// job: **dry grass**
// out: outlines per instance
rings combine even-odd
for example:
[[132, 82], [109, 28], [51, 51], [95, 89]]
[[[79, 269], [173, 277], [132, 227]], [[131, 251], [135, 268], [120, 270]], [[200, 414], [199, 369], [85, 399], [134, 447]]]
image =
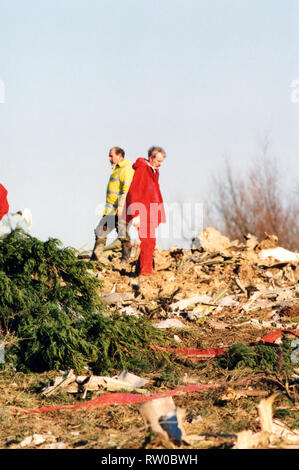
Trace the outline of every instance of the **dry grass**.
[[[173, 448], [174, 444], [150, 433], [146, 427], [136, 405], [124, 406], [116, 405], [90, 410], [83, 409], [63, 410], [40, 414], [22, 414], [17, 410], [69, 403], [76, 403], [79, 399], [62, 392], [52, 397], [42, 397], [40, 393], [40, 384], [57, 374], [52, 372], [47, 374], [27, 374], [7, 372], [1, 372], [0, 383], [2, 393], [0, 399], [0, 417], [1, 423], [0, 448], [20, 449], [20, 443], [25, 437], [35, 434], [42, 434], [47, 441], [38, 447], [44, 448], [51, 443], [64, 442], [67, 448], [108, 449]], [[222, 398], [227, 388], [223, 387], [179, 395], [173, 398], [177, 407], [186, 409], [184, 428], [187, 435], [201, 435], [193, 444], [182, 443], [179, 448], [224, 448], [232, 446], [233, 438], [225, 435], [233, 435], [242, 430], [250, 429], [255, 432], [259, 429], [257, 407], [260, 397], [242, 397], [235, 401], [224, 401]], [[275, 403], [274, 412], [286, 424], [291, 427], [299, 426], [294, 409], [294, 402], [290, 400], [278, 385], [248, 370], [232, 371], [219, 370], [213, 362], [202, 362], [188, 368], [185, 362], [182, 366], [182, 377], [186, 374], [189, 381], [204, 383], [213, 382], [228, 382], [233, 389], [245, 388], [251, 385], [254, 390], [280, 391], [280, 393]], [[235, 385], [248, 380], [249, 384]], [[90, 393], [87, 399], [95, 396]], [[162, 386], [158, 391], [167, 387]]]
[[[64, 442], [69, 449], [108, 449], [175, 448], [174, 444], [150, 433], [146, 427], [137, 405], [126, 406], [114, 405], [91, 410], [83, 409], [63, 410], [40, 414], [21, 414], [18, 410], [70, 403], [77, 403], [81, 398], [61, 392], [47, 398], [41, 395], [41, 385], [57, 375], [56, 371], [40, 374], [25, 374], [6, 369], [0, 372], [0, 448], [19, 448], [23, 439], [34, 434], [42, 434], [46, 441], [38, 447], [43, 448], [52, 443]], [[185, 410], [184, 428], [188, 436], [195, 436], [192, 442], [180, 444], [180, 448], [192, 449], [233, 447], [235, 434], [243, 430], [259, 431], [257, 406], [261, 397], [243, 396], [233, 401], [223, 400], [227, 386], [173, 396], [176, 406]], [[273, 406], [273, 415], [291, 428], [298, 428], [298, 398], [294, 388], [287, 393], [287, 386], [282, 377], [276, 377], [246, 369], [228, 371], [217, 366], [214, 360], [195, 362], [181, 361], [163, 371], [157, 370], [148, 375], [139, 374], [154, 381], [147, 389], [153, 393], [189, 383], [193, 384], [226, 383], [234, 390], [250, 388], [254, 390], [279, 393]], [[175, 334], [180, 337], [182, 343], [177, 343], [177, 348], [214, 348], [239, 342], [251, 343], [271, 332], [275, 328], [258, 328], [249, 324], [236, 326], [253, 318], [268, 320], [269, 309], [246, 313], [237, 308], [223, 308], [220, 312], [214, 311], [207, 321], [188, 323], [188, 330], [168, 330], [169, 339]], [[231, 265], [217, 266], [204, 267], [198, 275], [194, 269], [185, 274], [175, 267], [168, 271], [155, 272], [150, 281], [141, 286], [141, 301], [153, 310], [153, 320], [164, 319], [167, 305], [160, 305], [156, 295], [167, 297], [179, 287], [183, 290], [181, 298], [190, 296], [195, 292], [214, 294], [225, 285], [229, 286], [229, 293], [234, 293], [238, 290], [231, 277], [235, 275]], [[104, 273], [104, 290], [109, 293], [113, 286], [117, 285], [117, 292], [130, 292], [132, 278], [114, 268]], [[262, 282], [267, 286], [268, 280], [260, 277], [259, 273], [246, 278], [244, 270], [241, 280], [247, 286]], [[286, 312], [294, 322], [298, 316], [298, 304], [294, 303]], [[210, 319], [228, 324], [224, 329], [213, 328], [209, 323]], [[295, 272], [298, 283], [299, 271], [298, 265]], [[87, 399], [97, 396], [88, 392]], [[252, 265], [245, 260], [244, 267]], [[169, 253], [164, 257], [171, 262]], [[245, 295], [239, 302], [247, 300]]]

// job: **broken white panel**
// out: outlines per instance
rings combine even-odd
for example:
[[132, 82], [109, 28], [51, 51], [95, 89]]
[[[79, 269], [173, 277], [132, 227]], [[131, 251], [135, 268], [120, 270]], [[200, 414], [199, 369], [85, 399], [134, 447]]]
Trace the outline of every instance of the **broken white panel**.
[[299, 261], [299, 253], [292, 252], [281, 247], [277, 247], [277, 248], [261, 250], [260, 254], [259, 252], [259, 257], [262, 259], [267, 259], [268, 257], [272, 257], [280, 262]]
[[143, 387], [144, 385], [148, 383], [148, 380], [135, 375], [125, 370], [124, 370], [117, 376], [119, 380], [121, 380], [134, 387], [139, 388]]
[[122, 315], [134, 316], [138, 317], [142, 314], [141, 313], [131, 306], [129, 306], [122, 308], [120, 311]]
[[182, 311], [191, 306], [200, 303], [207, 303], [211, 302], [211, 297], [207, 295], [201, 294], [196, 294], [191, 297], [186, 299], [181, 300], [170, 305], [170, 310], [173, 312], [178, 311]]

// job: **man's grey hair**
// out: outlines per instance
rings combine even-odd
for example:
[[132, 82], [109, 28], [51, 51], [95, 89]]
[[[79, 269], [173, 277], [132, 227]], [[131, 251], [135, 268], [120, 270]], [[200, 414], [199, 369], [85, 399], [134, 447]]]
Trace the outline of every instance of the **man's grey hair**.
[[156, 146], [152, 146], [148, 151], [148, 158], [151, 157], [156, 158], [157, 154], [159, 153], [163, 154], [164, 158], [166, 157], [166, 154], [163, 148], [161, 147]]

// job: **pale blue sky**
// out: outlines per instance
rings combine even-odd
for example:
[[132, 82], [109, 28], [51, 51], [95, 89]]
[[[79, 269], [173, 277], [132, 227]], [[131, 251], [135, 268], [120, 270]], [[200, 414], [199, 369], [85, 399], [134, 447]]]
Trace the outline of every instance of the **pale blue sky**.
[[[33, 234], [44, 240], [50, 236], [59, 238], [67, 245], [92, 247], [94, 239], [93, 231], [100, 217], [94, 210], [103, 201], [110, 170], [108, 151], [114, 145], [122, 146], [133, 163], [138, 156], [146, 156], [147, 149], [153, 144], [165, 147], [167, 157], [161, 169], [160, 184], [165, 201], [203, 201], [210, 190], [210, 176], [223, 168], [224, 155], [229, 156], [236, 170], [250, 166], [250, 161], [257, 155], [259, 138], [266, 134], [270, 136], [273, 151], [288, 185], [295, 184], [299, 176], [298, 152], [299, 148], [299, 105], [290, 101], [292, 80], [299, 78], [298, 1], [261, 0], [0, 0], [0, 78], [5, 84], [5, 103], [0, 104], [0, 140], [1, 182], [8, 188], [11, 211], [29, 207], [33, 214]], [[159, 246], [167, 247], [165, 241]]]

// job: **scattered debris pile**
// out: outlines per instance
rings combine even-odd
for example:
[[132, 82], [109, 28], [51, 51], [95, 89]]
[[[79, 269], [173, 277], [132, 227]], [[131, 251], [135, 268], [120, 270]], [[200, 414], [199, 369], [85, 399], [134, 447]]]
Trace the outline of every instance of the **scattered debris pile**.
[[47, 396], [53, 395], [58, 391], [62, 389], [68, 393], [75, 394], [79, 394], [83, 392], [82, 398], [85, 399], [88, 391], [95, 391], [104, 390], [113, 391], [124, 390], [133, 391], [141, 393], [147, 393], [141, 388], [148, 383], [148, 379], [143, 379], [125, 370], [120, 374], [114, 377], [89, 375], [85, 376], [75, 376], [73, 369], [55, 378], [52, 385], [51, 381], [47, 382], [42, 391], [42, 395]]
[[266, 399], [262, 399], [258, 406], [259, 419], [261, 431], [255, 433], [250, 430], [243, 431], [237, 434], [237, 441], [234, 447], [236, 449], [272, 448], [297, 449], [299, 448], [299, 431], [290, 429], [277, 419], [273, 421], [272, 410], [272, 406], [277, 394], [275, 394]]
[[243, 244], [237, 241], [231, 242], [213, 228], [208, 228], [197, 237], [197, 248], [186, 250], [175, 248], [168, 250], [156, 250], [155, 259], [156, 270], [151, 279], [140, 282], [133, 277], [135, 260], [125, 269], [118, 265], [118, 254], [114, 254], [98, 274], [104, 285], [103, 301], [108, 302], [109, 308], [123, 315], [145, 316], [155, 321], [155, 327], [160, 322], [160, 328], [171, 327], [170, 319], [180, 321], [177, 327], [189, 327], [196, 324], [216, 330], [249, 327], [258, 329], [267, 328], [297, 328], [299, 313], [299, 255], [279, 247], [277, 237], [266, 235], [265, 239], [259, 242], [254, 236], [248, 234]]
[[[88, 410], [90, 420], [95, 408], [99, 408], [90, 438], [86, 438], [83, 425], [78, 444], [66, 433], [58, 437], [35, 428], [16, 443], [16, 447], [71, 448], [77, 447], [124, 448], [299, 448], [298, 413], [299, 343], [299, 255], [280, 247], [278, 238], [270, 234], [260, 241], [250, 234], [246, 235], [244, 242], [230, 241], [211, 226], [196, 237], [190, 250], [174, 247], [169, 250], [156, 250], [154, 275], [142, 279], [134, 276], [138, 253], [125, 265], [120, 263], [120, 253], [117, 242], [106, 250], [107, 262], [91, 264], [77, 253], [61, 252], [52, 245], [46, 257], [44, 245], [32, 245], [31, 255], [23, 265], [13, 262], [16, 287], [12, 287], [10, 274], [4, 264], [5, 253], [0, 241], [0, 274], [6, 282], [6, 305], [1, 326], [9, 325], [7, 341], [30, 331], [11, 327], [19, 324], [21, 313], [27, 318], [21, 289], [44, 289], [47, 294], [46, 311], [28, 304], [35, 323], [39, 318], [49, 326], [48, 318], [67, 314], [67, 330], [64, 340], [68, 348], [75, 346], [68, 337], [74, 330], [91, 348], [74, 354], [84, 359], [80, 365], [64, 358], [75, 352], [67, 349], [61, 361], [49, 363], [53, 370], [61, 370], [60, 374], [48, 379], [36, 392], [34, 405], [11, 402], [13, 416], [29, 420], [33, 413], [65, 409], [70, 421], [75, 424], [77, 409]], [[20, 368], [23, 360], [28, 367], [27, 352], [15, 364]], [[64, 254], [70, 262], [67, 268], [61, 270]], [[33, 343], [35, 354], [41, 354], [39, 343]], [[7, 292], [11, 292], [14, 303], [8, 303]], [[99, 438], [93, 439], [98, 426], [100, 430]], [[37, 338], [42, 324], [41, 320], [35, 333]], [[59, 420], [59, 413], [53, 413], [53, 420]], [[91, 288], [98, 297], [89, 297]], [[69, 298], [77, 302], [76, 307], [70, 303]], [[59, 425], [66, 425], [64, 415]], [[12, 315], [21, 306], [20, 314]], [[19, 238], [12, 239], [14, 243], [20, 243]], [[76, 269], [82, 269], [80, 278]]]

